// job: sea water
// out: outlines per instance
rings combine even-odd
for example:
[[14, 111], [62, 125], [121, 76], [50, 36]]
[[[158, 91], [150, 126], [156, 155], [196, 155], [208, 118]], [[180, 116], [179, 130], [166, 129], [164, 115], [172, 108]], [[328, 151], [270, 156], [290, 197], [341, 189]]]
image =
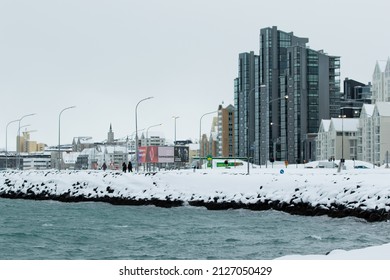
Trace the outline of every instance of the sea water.
[[0, 199], [0, 260], [25, 259], [31, 260], [40, 259], [82, 260], [87, 259], [153, 259], [157, 260], [190, 259], [269, 259], [292, 254], [324, 254], [335, 249], [347, 250], [382, 244], [390, 242], [389, 230], [390, 222], [369, 223], [358, 218], [347, 218], [337, 219], [324, 216], [318, 217], [295, 216], [283, 212], [238, 210], [210, 211], [204, 208], [191, 207], [187, 206], [167, 209], [150, 206], [117, 206], [104, 203], [65, 203], [50, 201]]

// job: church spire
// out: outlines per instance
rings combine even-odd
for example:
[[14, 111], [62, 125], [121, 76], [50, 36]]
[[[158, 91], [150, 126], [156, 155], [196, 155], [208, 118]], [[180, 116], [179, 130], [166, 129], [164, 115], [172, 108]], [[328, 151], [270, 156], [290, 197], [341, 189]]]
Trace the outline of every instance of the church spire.
[[110, 122], [110, 126], [109, 131], [107, 135], [107, 143], [114, 143], [114, 134], [112, 130], [112, 125]]

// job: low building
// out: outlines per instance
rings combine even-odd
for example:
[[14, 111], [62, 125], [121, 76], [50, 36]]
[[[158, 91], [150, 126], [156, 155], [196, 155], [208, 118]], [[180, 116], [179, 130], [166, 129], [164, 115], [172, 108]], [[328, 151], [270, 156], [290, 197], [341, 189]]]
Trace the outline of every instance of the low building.
[[358, 159], [363, 161], [370, 162], [376, 165], [381, 165], [388, 162], [388, 153], [390, 150], [390, 128], [390, 102], [378, 102], [374, 105], [369, 105], [365, 104], [362, 109], [360, 116], [359, 123], [358, 154]]
[[116, 170], [121, 168], [123, 162], [128, 162], [129, 160], [128, 151], [125, 146], [122, 146], [103, 144], [93, 146], [92, 148], [87, 148], [80, 152], [77, 158], [75, 165], [75, 169], [100, 169], [105, 162], [108, 169]]
[[52, 168], [51, 161], [51, 153], [49, 152], [35, 152], [37, 153], [22, 154], [21, 156], [23, 159], [22, 167], [23, 165], [23, 170], [46, 170]]
[[322, 120], [316, 140], [316, 160], [338, 160], [342, 158], [347, 159], [357, 159], [357, 145], [359, 120], [354, 118], [333, 118], [330, 120]]
[[154, 132], [148, 132], [148, 134], [142, 134], [140, 138], [140, 141], [141, 145], [139, 146], [165, 146], [166, 144], [166, 140], [163, 133], [156, 132], [152, 131]]
[[333, 156], [333, 152], [331, 150], [331, 145], [329, 129], [331, 121], [332, 120], [322, 120], [320, 124], [319, 130], [317, 136], [316, 143], [316, 147], [317, 151], [316, 152], [316, 160], [320, 160], [329, 159]]
[[[43, 170], [52, 168], [51, 163], [51, 152], [21, 153], [20, 154], [12, 152], [4, 155], [0, 155], [0, 170], [5, 169], [15, 169], [19, 168], [22, 170]], [[19, 161], [19, 164], [16, 163]]]
[[90, 148], [94, 146], [94, 143], [92, 137], [84, 136], [80, 136], [82, 137], [74, 137], [72, 143], [72, 148], [74, 152], [80, 152], [87, 148]]
[[373, 112], [373, 127], [372, 132], [373, 130], [374, 158], [374, 164], [378, 165], [382, 165], [388, 161], [387, 157], [388, 152], [390, 152], [390, 102], [376, 102]]

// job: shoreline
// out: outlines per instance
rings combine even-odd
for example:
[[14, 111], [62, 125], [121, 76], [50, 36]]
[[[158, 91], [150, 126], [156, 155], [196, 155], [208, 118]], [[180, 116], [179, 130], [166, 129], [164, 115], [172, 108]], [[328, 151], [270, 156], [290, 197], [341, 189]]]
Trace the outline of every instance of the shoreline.
[[384, 209], [371, 210], [373, 209], [366, 210], [357, 208], [352, 210], [343, 205], [334, 205], [329, 210], [321, 206], [318, 207], [305, 203], [294, 204], [296, 203], [289, 204], [285, 202], [275, 201], [270, 201], [247, 204], [234, 202], [218, 202], [192, 201], [187, 202], [179, 200], [141, 199], [124, 199], [112, 197], [89, 198], [82, 196], [69, 196], [66, 194], [58, 196], [48, 196], [45, 194], [33, 194], [11, 193], [0, 193], [0, 198], [10, 199], [41, 200], [49, 200], [67, 203], [98, 202], [108, 203], [113, 205], [134, 206], [154, 206], [163, 208], [184, 207], [187, 205], [194, 207], [204, 207], [208, 210], [213, 211], [223, 211], [233, 209], [243, 209], [253, 211], [263, 211], [272, 210], [281, 211], [292, 215], [309, 216], [327, 216], [333, 218], [355, 217], [363, 219], [368, 222], [378, 222], [390, 220], [390, 213]]
[[[89, 171], [63, 171], [47, 170], [45, 171], [0, 171], [0, 197], [11, 199], [49, 200], [71, 203], [82, 202], [103, 202], [115, 205], [151, 205], [168, 208], [188, 205], [196, 207], [204, 207], [210, 210], [246, 209], [254, 211], [276, 210], [285, 212], [293, 215], [314, 216], [326, 215], [333, 218], [341, 218], [350, 216], [364, 219], [369, 222], [385, 221], [390, 219], [390, 186], [383, 190], [383, 186], [365, 186], [363, 180], [367, 174], [329, 174], [322, 171], [322, 175], [328, 182], [322, 180], [312, 181], [321, 175], [299, 170], [300, 174], [292, 173], [288, 176], [280, 175], [276, 171], [248, 176], [241, 171], [228, 173], [224, 171], [200, 171], [196, 173], [191, 171], [171, 171], [141, 174], [132, 174], [117, 172]], [[383, 175], [387, 178], [388, 173], [376, 173], [377, 177]], [[334, 186], [330, 187], [331, 182]]]

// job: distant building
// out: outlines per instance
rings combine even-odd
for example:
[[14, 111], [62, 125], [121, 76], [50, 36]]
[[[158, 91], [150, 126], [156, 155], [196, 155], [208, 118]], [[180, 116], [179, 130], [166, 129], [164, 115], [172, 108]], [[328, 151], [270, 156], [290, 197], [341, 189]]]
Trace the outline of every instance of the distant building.
[[371, 104], [372, 99], [371, 88], [371, 83], [365, 84], [351, 79], [345, 78], [344, 83], [344, 92], [341, 99], [340, 108], [340, 115], [344, 115], [348, 118], [355, 118], [360, 116], [360, 112], [363, 104]]
[[390, 59], [389, 57], [386, 64], [383, 73], [378, 61], [376, 63], [372, 79], [372, 104], [376, 103], [377, 102], [390, 102]]
[[72, 148], [74, 152], [80, 152], [87, 148], [90, 148], [94, 146], [94, 143], [92, 137], [84, 136], [80, 136], [82, 137], [74, 137], [72, 143]]
[[235, 140], [234, 133], [235, 129], [234, 124], [234, 115], [235, 109], [233, 105], [229, 105], [224, 109], [221, 104], [218, 109], [218, 134], [217, 138], [218, 140], [217, 157], [234, 157], [234, 151], [235, 146], [234, 141]]
[[372, 163], [376, 165], [381, 165], [387, 162], [388, 158], [388, 152], [390, 152], [390, 130], [390, 102], [377, 102], [373, 105], [369, 105], [365, 104], [362, 109], [360, 116], [359, 123], [358, 155], [358, 159]]
[[317, 136], [316, 142], [317, 140], [316, 147], [317, 150], [316, 155], [316, 160], [333, 159], [334, 155], [334, 150], [332, 147], [332, 141], [329, 131], [331, 120], [324, 120], [324, 118], [321, 122]]
[[317, 149], [316, 160], [339, 160], [342, 158], [350, 160], [357, 159], [357, 148], [358, 130], [359, 120], [355, 118], [333, 118], [330, 120], [322, 120], [316, 140], [317, 141], [316, 145]]
[[45, 149], [46, 145], [42, 143], [38, 143], [37, 141], [30, 140], [30, 132], [32, 131], [26, 131], [21, 133], [23, 134], [19, 137], [18, 135], [16, 139], [17, 143], [16, 148], [17, 146], [17, 152], [20, 153], [26, 153], [43, 152]]
[[38, 152], [34, 153], [26, 154], [22, 155], [23, 160], [22, 167], [23, 165], [23, 170], [46, 170], [51, 168], [51, 153], [49, 152]]
[[297, 37], [291, 32], [285, 32], [273, 27], [260, 29], [260, 52], [258, 56], [251, 52], [239, 54], [238, 76], [234, 81], [235, 121], [234, 126], [235, 136], [235, 155], [239, 157], [254, 157], [254, 163], [264, 164], [269, 160], [299, 162], [315, 160], [316, 153], [315, 140], [322, 119], [336, 118], [340, 113], [340, 57], [328, 55], [322, 50], [313, 50], [306, 46], [309, 38]]
[[192, 140], [188, 140], [190, 139], [186, 140], [178, 140], [173, 144], [178, 145], [184, 146], [186, 145], [193, 144]]
[[[9, 169], [14, 169], [19, 168], [23, 170], [41, 170], [48, 169], [52, 168], [51, 163], [51, 152], [35, 152], [33, 153], [22, 153], [18, 155], [14, 153], [8, 153], [8, 155], [0, 155], [0, 170], [8, 168]], [[19, 165], [16, 164], [19, 159]]]
[[372, 118], [375, 105], [369, 104], [364, 104], [360, 112], [360, 116], [359, 121], [357, 150], [358, 156], [357, 154], [358, 159], [364, 161], [373, 163], [374, 153], [374, 143], [373, 122], [373, 118]]
[[255, 142], [255, 108], [256, 82], [258, 83], [259, 60], [259, 56], [255, 55], [253, 51], [250, 52], [240, 53], [238, 60], [238, 75], [234, 82], [234, 106], [235, 110], [234, 117], [234, 152], [236, 157], [246, 157], [249, 152], [247, 144], [253, 145]]
[[128, 151], [125, 146], [112, 145], [104, 144], [98, 144], [91, 148], [87, 148], [78, 154], [77, 159], [75, 165], [75, 169], [101, 169], [103, 163], [106, 163], [108, 169], [116, 170], [121, 168], [123, 162], [127, 162], [130, 161]]
[[148, 136], [143, 133], [139, 139], [140, 143], [140, 146], [165, 146], [166, 144], [166, 140], [163, 133], [160, 133], [155, 131], [152, 131], [148, 132]]
[[107, 144], [113, 144], [114, 142], [114, 132], [112, 130], [112, 125], [110, 124], [109, 132], [107, 134]]

